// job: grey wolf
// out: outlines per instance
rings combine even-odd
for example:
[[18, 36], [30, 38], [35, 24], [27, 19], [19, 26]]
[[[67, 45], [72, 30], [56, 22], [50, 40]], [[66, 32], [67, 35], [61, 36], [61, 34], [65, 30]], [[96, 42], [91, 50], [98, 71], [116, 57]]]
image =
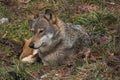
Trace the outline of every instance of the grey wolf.
[[44, 14], [39, 14], [39, 16], [33, 20], [32, 24], [30, 28], [33, 34], [32, 38], [31, 39], [31, 43], [30, 41], [29, 47], [35, 49], [39, 49], [40, 51], [39, 56], [42, 60], [43, 64], [46, 65], [61, 64], [67, 61], [74, 59], [76, 55], [79, 51], [80, 50], [84, 50], [88, 48], [91, 42], [90, 40], [90, 36], [87, 33], [84, 28], [79, 25], [71, 24], [72, 23], [67, 24], [65, 23], [57, 17], [54, 13], [54, 12], [49, 9], [47, 9]]

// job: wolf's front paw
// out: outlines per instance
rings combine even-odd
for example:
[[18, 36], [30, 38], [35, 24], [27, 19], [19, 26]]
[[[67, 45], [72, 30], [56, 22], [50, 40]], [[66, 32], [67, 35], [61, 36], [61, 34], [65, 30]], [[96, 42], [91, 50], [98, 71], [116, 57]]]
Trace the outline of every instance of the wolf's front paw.
[[50, 64], [48, 62], [43, 59], [42, 60], [43, 66], [48, 66]]

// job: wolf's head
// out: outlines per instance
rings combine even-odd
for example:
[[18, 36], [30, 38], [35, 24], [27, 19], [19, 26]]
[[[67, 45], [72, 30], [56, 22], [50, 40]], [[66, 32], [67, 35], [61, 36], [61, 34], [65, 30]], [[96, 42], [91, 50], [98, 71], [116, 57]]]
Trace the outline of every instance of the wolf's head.
[[41, 47], [48, 47], [52, 45], [54, 45], [53, 42], [55, 38], [59, 32], [58, 19], [57, 18], [51, 10], [47, 9], [45, 12], [45, 14], [41, 14], [35, 19], [34, 19], [30, 28], [31, 32], [32, 30], [33, 35], [30, 43], [29, 46], [31, 48], [37, 49]]

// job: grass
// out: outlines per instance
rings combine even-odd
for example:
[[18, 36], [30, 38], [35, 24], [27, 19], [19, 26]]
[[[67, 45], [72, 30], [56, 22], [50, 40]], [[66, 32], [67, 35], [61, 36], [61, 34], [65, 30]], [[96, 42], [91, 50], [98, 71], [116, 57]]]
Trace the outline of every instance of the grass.
[[105, 2], [105, 0], [83, 0], [80, 2], [87, 3], [100, 5], [103, 5]]
[[12, 61], [14, 65], [8, 66], [7, 66], [3, 63], [4, 64], [0, 66], [1, 67], [0, 70], [1, 71], [0, 74], [0, 80], [5, 80], [10, 79], [8, 80], [13, 80], [13, 77], [10, 76], [9, 72], [16, 72], [14, 73], [19, 74], [20, 77], [21, 75], [21, 79], [19, 80], [23, 80], [23, 78], [27, 79], [31, 79], [29, 80], [33, 79], [30, 74], [32, 73], [30, 72], [36, 72], [40, 70], [41, 68], [42, 70], [42, 65], [41, 67], [40, 63], [30, 64], [26, 64], [22, 63], [14, 58], [14, 60]]
[[13, 19], [15, 17], [13, 12], [12, 14], [7, 8], [8, 7], [3, 6], [0, 2], [0, 18], [6, 17], [7, 18]]
[[[38, 8], [38, 4], [43, 4], [44, 7], [47, 8], [51, 7], [52, 8], [56, 10], [56, 13], [58, 13], [59, 17], [63, 19], [63, 21], [68, 22], [72, 22], [76, 24], [79, 24], [84, 25], [87, 30], [92, 30], [96, 35], [99, 34], [104, 34], [109, 36], [114, 35], [114, 31], [112, 34], [108, 27], [119, 23], [119, 16], [117, 15], [113, 12], [108, 11], [106, 8], [104, 10], [102, 6], [100, 9], [86, 13], [82, 13], [75, 15], [71, 14], [67, 14], [67, 12], [65, 8], [65, 4], [62, 3], [65, 3], [73, 5], [74, 4], [75, 6], [78, 1], [79, 3], [79, 0], [75, 0], [71, 1], [74, 3], [67, 3], [67, 1], [63, 0], [63, 2], [59, 1], [53, 0], [50, 3], [46, 1], [46, 2], [41, 1], [37, 0], [31, 0], [31, 2], [26, 4], [25, 7], [26, 8], [22, 11], [25, 13], [20, 13], [18, 14], [23, 14], [23, 16], [17, 16], [14, 12], [10, 12], [9, 8], [5, 6], [0, 4], [0, 18], [6, 17], [11, 21], [8, 23], [4, 24], [1, 26], [0, 27], [0, 36], [4, 38], [7, 38], [13, 40], [17, 42], [21, 42], [23, 39], [24, 38], [30, 38], [31, 34], [29, 31], [29, 28], [30, 24], [28, 21], [27, 16], [32, 15], [28, 12], [36, 11], [36, 9], [38, 13], [40, 10], [44, 11], [44, 9], [42, 10], [39, 6]], [[118, 76], [114, 77], [113, 76], [111, 72], [113, 70], [109, 68], [105, 62], [101, 62], [97, 61], [98, 62], [91, 63], [88, 65], [85, 64], [81, 65], [78, 61], [78, 66], [74, 68], [74, 73], [71, 75], [67, 76], [67, 80], [77, 80], [77, 78], [84, 78], [91, 80], [102, 80], [108, 78], [107, 80], [119, 80], [119, 78]], [[37, 63], [33, 64], [24, 64], [20, 62], [15, 58], [17, 57], [12, 57], [12, 61], [10, 61], [14, 63], [14, 65], [8, 66], [2, 60], [0, 67], [0, 80], [5, 80], [10, 79], [8, 80], [13, 80], [13, 78], [7, 73], [10, 71], [14, 71], [22, 75], [25, 79], [29, 79], [30, 76], [31, 80], [32, 80], [32, 78], [29, 73], [34, 72], [36, 72], [44, 68], [41, 64]], [[110, 51], [109, 54], [114, 53], [115, 51], [114, 41], [113, 40], [109, 43], [101, 46], [98, 45], [103, 51], [104, 54], [107, 54], [106, 50], [108, 47]], [[84, 4], [86, 2], [89, 4], [95, 4], [99, 6], [101, 6], [105, 4], [105, 0], [82, 0], [80, 4]], [[4, 47], [1, 43], [0, 46], [0, 51], [2, 51], [7, 54], [11, 53], [11, 49]], [[111, 75], [109, 77], [105, 76], [107, 75]], [[84, 63], [83, 59], [79, 60], [82, 61]], [[70, 6], [74, 9], [75, 7]], [[61, 11], [62, 13], [62, 14], [60, 13]], [[54, 2], [56, 3], [53, 3]], [[87, 78], [86, 77], [87, 75]]]
[[20, 41], [25, 37], [27, 38], [30, 37], [29, 29], [29, 25], [28, 21], [23, 21], [18, 24], [20, 25], [16, 24], [18, 25], [8, 25], [10, 24], [1, 26], [0, 33], [0, 35], [4, 38], [8, 38], [15, 41], [19, 42]]
[[95, 27], [95, 26], [99, 27], [103, 27], [103, 28], [108, 26], [112, 24], [116, 24], [117, 20], [117, 18], [114, 13], [112, 13], [108, 11], [105, 9], [102, 9], [92, 12], [84, 14], [82, 14], [75, 16], [71, 17], [72, 22], [79, 24], [82, 24], [88, 27]]

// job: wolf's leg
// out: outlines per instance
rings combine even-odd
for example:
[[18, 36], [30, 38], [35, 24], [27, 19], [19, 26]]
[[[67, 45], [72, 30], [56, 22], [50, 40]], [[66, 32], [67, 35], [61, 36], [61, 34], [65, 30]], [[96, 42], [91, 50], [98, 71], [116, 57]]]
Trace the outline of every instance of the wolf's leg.
[[74, 55], [72, 50], [61, 50], [61, 49], [57, 51], [48, 55], [45, 57], [44, 58], [45, 62], [46, 62], [51, 65], [58, 65], [61, 64], [59, 65], [66, 63], [68, 60], [69, 62], [69, 58], [70, 60], [74, 59], [75, 53]]
[[41, 60], [44, 66], [47, 66], [48, 64], [44, 59], [43, 54], [42, 56], [40, 49], [38, 55], [38, 56]]
[[60, 51], [61, 52], [58, 52], [52, 53], [43, 58], [43, 61], [46, 66], [46, 64], [49, 65], [56, 65], [60, 64], [65, 60], [66, 56], [66, 54], [64, 54], [64, 53]]

